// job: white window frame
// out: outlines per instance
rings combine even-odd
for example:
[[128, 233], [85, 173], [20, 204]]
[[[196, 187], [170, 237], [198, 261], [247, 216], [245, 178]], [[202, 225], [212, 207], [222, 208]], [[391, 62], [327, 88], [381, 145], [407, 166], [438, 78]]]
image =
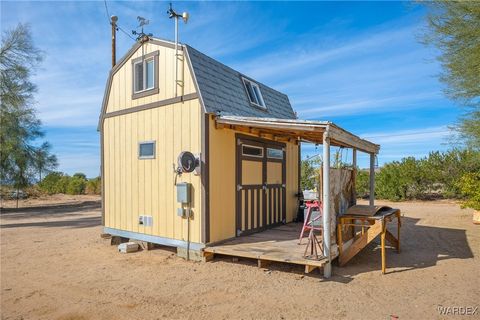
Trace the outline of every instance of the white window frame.
[[[264, 156], [264, 148], [259, 146], [257, 146], [246, 144], [242, 144], [242, 156], [248, 157], [263, 158]], [[261, 150], [261, 155], [257, 155], [245, 154], [244, 151], [244, 147], [247, 147]]]
[[[134, 92], [135, 94], [144, 92], [150, 90], [154, 89], [156, 85], [155, 80], [156, 67], [155, 64], [155, 57], [151, 57], [134, 63], [133, 66], [134, 70], [133, 75], [134, 73], [134, 80], [133, 78], [134, 83], [133, 88], [134, 86]], [[136, 86], [137, 79], [135, 69], [138, 64], [142, 64], [143, 74], [143, 84], [144, 88], [140, 90], [136, 91], [137, 85]], [[153, 61], [153, 76], [152, 74], [153, 79], [153, 83], [152, 87], [148, 88], [146, 88], [147, 82], [147, 74], [146, 70], [147, 70], [146, 66], [148, 61]]]
[[[155, 159], [156, 153], [156, 141], [142, 141], [138, 143], [138, 159]], [[153, 144], [153, 155], [149, 156], [142, 156], [141, 153], [141, 146], [147, 144]]]
[[[242, 77], [243, 82], [247, 96], [251, 104], [263, 109], [267, 109], [260, 88], [258, 84], [246, 78]], [[256, 99], [259, 100], [260, 104], [250, 99], [250, 95], [248, 91], [247, 85], [247, 81], [251, 86]], [[257, 96], [257, 92], [253, 89], [256, 88], [258, 92], [259, 96]]]

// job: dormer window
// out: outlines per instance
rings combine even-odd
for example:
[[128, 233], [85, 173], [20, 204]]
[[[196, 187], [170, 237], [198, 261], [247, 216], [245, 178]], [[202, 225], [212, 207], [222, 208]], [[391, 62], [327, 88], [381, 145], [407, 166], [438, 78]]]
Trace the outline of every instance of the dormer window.
[[254, 82], [247, 79], [243, 78], [244, 85], [251, 104], [261, 108], [266, 109], [266, 107], [261, 93], [260, 88], [257, 83]]
[[132, 60], [132, 78], [133, 90], [132, 99], [135, 99], [158, 93], [159, 92], [158, 77], [158, 59], [159, 51], [156, 51]]

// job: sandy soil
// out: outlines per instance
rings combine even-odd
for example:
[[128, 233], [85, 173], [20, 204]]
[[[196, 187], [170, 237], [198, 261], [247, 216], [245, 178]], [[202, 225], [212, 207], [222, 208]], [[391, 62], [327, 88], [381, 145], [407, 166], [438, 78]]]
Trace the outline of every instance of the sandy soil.
[[[378, 242], [370, 245], [343, 268], [334, 267], [334, 276], [326, 281], [320, 274], [304, 275], [302, 268], [273, 263], [269, 270], [257, 268], [254, 261], [231, 262], [227, 257], [207, 263], [189, 262], [175, 256], [172, 251], [159, 249], [122, 255], [108, 241], [100, 238], [100, 205], [97, 197], [77, 197], [73, 200], [65, 197], [45, 208], [38, 207], [40, 199], [30, 208], [2, 210], [1, 219], [1, 319], [304, 319], [390, 319], [392, 315], [402, 319], [432, 319], [452, 318], [439, 315], [438, 306], [477, 307], [480, 303], [480, 226], [472, 225], [472, 211], [460, 209], [457, 204], [450, 202], [412, 202], [388, 204], [402, 209], [404, 226], [402, 234], [402, 253], [397, 255], [392, 248], [387, 250], [388, 275], [381, 275]], [[480, 318], [479, 313], [466, 318]]]

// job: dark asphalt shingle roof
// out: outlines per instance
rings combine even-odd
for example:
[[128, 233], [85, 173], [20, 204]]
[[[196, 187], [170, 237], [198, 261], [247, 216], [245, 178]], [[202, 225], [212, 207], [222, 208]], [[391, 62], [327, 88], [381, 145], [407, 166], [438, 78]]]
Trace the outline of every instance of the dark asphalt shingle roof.
[[[296, 117], [289, 101], [288, 96], [258, 82], [223, 64], [187, 45], [188, 53], [191, 63], [207, 113], [248, 117], [274, 118], [287, 119], [295, 119]], [[256, 107], [250, 103], [242, 80], [242, 76], [255, 82], [259, 85], [267, 110]]]

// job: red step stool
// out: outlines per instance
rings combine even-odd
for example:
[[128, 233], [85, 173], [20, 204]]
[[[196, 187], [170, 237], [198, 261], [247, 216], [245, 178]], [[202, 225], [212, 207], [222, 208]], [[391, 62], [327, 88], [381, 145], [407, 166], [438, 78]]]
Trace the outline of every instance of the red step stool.
[[[298, 244], [301, 244], [301, 242], [303, 238], [305, 232], [311, 230], [317, 230], [321, 232], [323, 231], [323, 227], [321, 226], [315, 226], [314, 224], [322, 218], [323, 214], [323, 210], [321, 202], [317, 200], [313, 200], [311, 201], [307, 201], [306, 200], [305, 205], [307, 208], [307, 212], [302, 229], [300, 235]], [[312, 213], [314, 211], [320, 211], [320, 215], [316, 217], [313, 219], [311, 219]], [[319, 210], [314, 210], [314, 209], [318, 209]]]

